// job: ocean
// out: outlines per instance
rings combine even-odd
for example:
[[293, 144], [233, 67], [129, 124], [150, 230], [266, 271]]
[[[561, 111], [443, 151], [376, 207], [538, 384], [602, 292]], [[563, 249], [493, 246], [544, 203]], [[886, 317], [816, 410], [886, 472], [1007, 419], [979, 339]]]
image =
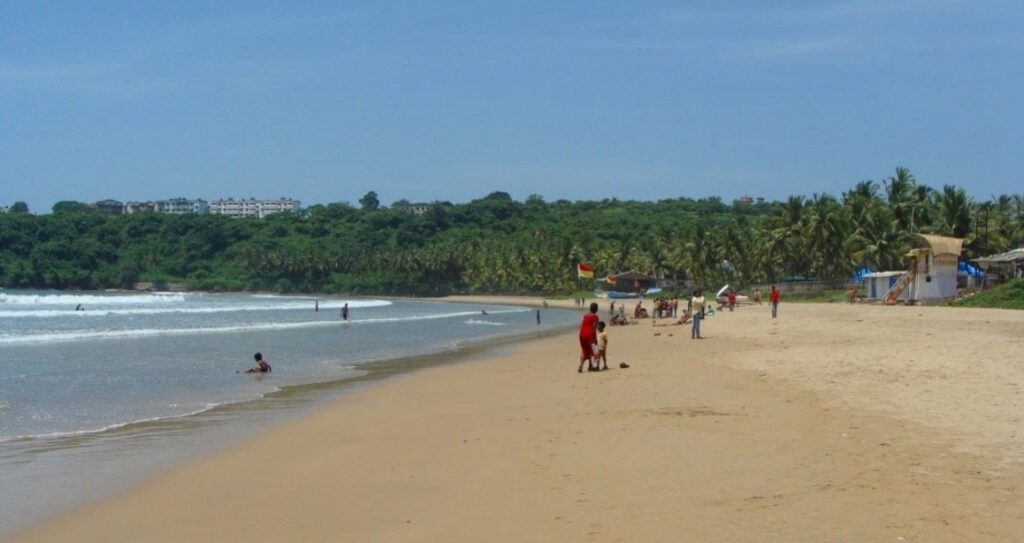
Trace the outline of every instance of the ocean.
[[[371, 379], [434, 364], [510, 338], [548, 333], [577, 323], [575, 312], [543, 309], [541, 326], [537, 324], [534, 309], [430, 301], [239, 294], [165, 293], [78, 293], [43, 291], [1, 291], [0, 296], [0, 534], [137, 483], [144, 476], [202, 454], [213, 452], [315, 407]], [[270, 374], [244, 374], [258, 351], [274, 367]], [[342, 321], [341, 308], [348, 303], [349, 322]]]

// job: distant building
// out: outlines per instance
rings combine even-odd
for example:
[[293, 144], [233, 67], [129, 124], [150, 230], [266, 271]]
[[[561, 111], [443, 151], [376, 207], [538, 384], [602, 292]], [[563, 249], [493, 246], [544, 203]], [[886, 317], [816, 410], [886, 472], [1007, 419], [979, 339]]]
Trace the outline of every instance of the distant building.
[[146, 202], [130, 202], [125, 203], [124, 210], [124, 214], [133, 214], [143, 212], [156, 212], [158, 207], [157, 202], [150, 201]]
[[416, 203], [400, 202], [392, 205], [392, 208], [398, 210], [407, 212], [416, 215], [422, 215], [429, 211], [433, 206], [435, 204], [425, 203]]
[[10, 212], [10, 207], [8, 206], [0, 206], [0, 214], [5, 214]]
[[98, 212], [105, 215], [119, 215], [123, 213], [126, 205], [119, 201], [111, 199], [107, 199], [93, 203], [92, 207]]
[[738, 198], [737, 202], [740, 204], [752, 204], [754, 200], [753, 199], [753, 198], [748, 195], [745, 195]]
[[276, 213], [287, 212], [300, 213], [300, 201], [287, 198], [271, 200], [258, 200], [254, 198], [236, 200], [229, 198], [216, 200], [209, 203], [209, 213], [229, 216], [235, 218], [262, 218]]
[[175, 199], [163, 200], [156, 202], [156, 211], [160, 213], [181, 215], [188, 214], [203, 214], [207, 213], [209, 209], [209, 205], [205, 200], [199, 199], [173, 198]]

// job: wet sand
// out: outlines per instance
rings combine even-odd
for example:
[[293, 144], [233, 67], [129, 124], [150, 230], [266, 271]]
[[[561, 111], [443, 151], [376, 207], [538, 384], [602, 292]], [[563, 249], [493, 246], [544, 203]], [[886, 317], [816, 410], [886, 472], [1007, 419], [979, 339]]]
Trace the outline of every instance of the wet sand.
[[684, 541], [1024, 541], [1024, 312], [964, 309], [782, 304], [779, 320], [770, 320], [765, 305], [709, 317], [701, 341], [690, 340], [688, 327], [653, 327], [650, 323], [610, 329], [610, 365], [628, 361], [631, 368], [576, 374], [577, 346], [573, 334], [521, 343], [480, 361], [439, 367], [399, 377], [351, 395], [296, 422], [272, 430], [230, 450], [165, 473], [131, 491], [48, 522], [15, 538], [19, 541]]

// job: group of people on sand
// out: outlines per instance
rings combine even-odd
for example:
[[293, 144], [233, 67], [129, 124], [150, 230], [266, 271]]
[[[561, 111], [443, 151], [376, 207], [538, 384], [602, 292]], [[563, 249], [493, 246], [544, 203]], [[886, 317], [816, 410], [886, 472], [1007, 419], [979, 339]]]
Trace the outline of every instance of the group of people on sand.
[[673, 318], [677, 317], [678, 311], [678, 299], [671, 299], [655, 298], [653, 301], [653, 314], [655, 318]]
[[[580, 353], [578, 372], [582, 372], [585, 362], [588, 366], [588, 371], [607, 370], [607, 348], [608, 338], [605, 322], [598, 317], [599, 305], [591, 302], [588, 312], [583, 317], [579, 333]], [[707, 316], [716, 312], [710, 305], [700, 289], [693, 291], [686, 308], [676, 321], [666, 324], [660, 324], [652, 318], [652, 326], [691, 325], [691, 339], [703, 339], [701, 333], [701, 324]], [[654, 314], [675, 318], [678, 313], [678, 300], [656, 300]], [[616, 309], [616, 301], [612, 301], [609, 308], [610, 320], [613, 324], [629, 324], [622, 303]], [[772, 319], [777, 318], [781, 293], [773, 284], [768, 296]], [[737, 293], [730, 288], [723, 306], [733, 311], [737, 304]], [[646, 315], [646, 311], [642, 311], [642, 301], [639, 301], [634, 311], [635, 319]], [[756, 305], [761, 305], [761, 289], [755, 289], [753, 300]], [[623, 363], [620, 367], [629, 367]]]

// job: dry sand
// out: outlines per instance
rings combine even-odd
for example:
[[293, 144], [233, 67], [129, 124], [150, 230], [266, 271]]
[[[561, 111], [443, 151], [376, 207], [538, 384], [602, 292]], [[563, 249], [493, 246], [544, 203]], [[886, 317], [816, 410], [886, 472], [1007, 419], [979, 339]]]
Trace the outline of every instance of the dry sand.
[[1024, 390], [1024, 311], [783, 304], [778, 321], [769, 319], [767, 307], [746, 307], [707, 319], [703, 341], [690, 341], [687, 327], [652, 327], [649, 323], [610, 330], [611, 364], [628, 361], [631, 369], [576, 374], [577, 345], [572, 334], [524, 343], [481, 361], [434, 368], [389, 381], [350, 396], [298, 422], [274, 429], [232, 450], [168, 472], [119, 497], [80, 509], [19, 536], [20, 541], [1024, 541]]

